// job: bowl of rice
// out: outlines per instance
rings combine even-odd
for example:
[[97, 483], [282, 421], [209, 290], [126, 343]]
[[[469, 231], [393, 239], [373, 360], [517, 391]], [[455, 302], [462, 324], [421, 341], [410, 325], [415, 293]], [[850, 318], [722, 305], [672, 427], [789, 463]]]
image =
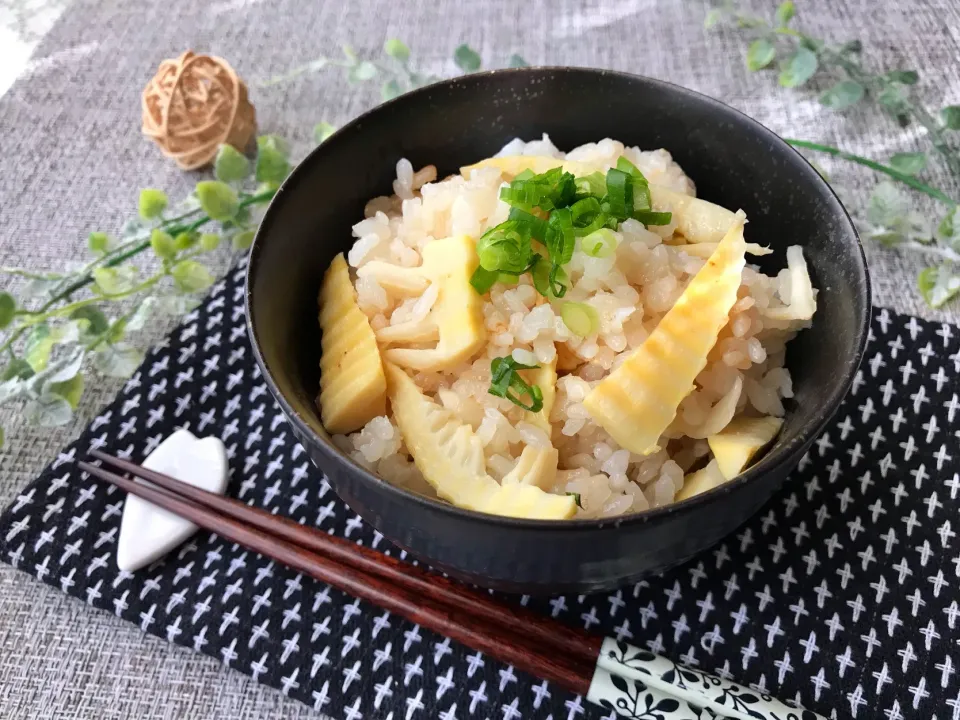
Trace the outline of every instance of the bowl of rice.
[[416, 90], [357, 118], [309, 155], [284, 184], [265, 215], [251, 252], [247, 281], [247, 318], [260, 369], [306, 450], [344, 501], [392, 542], [442, 571], [485, 587], [524, 592], [592, 591], [617, 586], [682, 561], [730, 533], [771, 497], [830, 418], [853, 380], [868, 335], [869, 283], [862, 249], [852, 223], [830, 187], [802, 157], [764, 126], [714, 100], [671, 84], [621, 73], [575, 68], [526, 68], [467, 76]]

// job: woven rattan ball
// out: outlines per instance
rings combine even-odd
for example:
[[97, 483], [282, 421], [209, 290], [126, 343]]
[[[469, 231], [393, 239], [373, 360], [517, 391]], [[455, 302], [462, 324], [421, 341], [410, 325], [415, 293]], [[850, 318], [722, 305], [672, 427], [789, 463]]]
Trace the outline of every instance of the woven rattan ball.
[[166, 156], [172, 158], [182, 169], [191, 170], [211, 164], [220, 144], [227, 143], [242, 151], [248, 147], [256, 131], [255, 109], [249, 101], [246, 86], [224, 59], [209, 55], [199, 55], [187, 50], [177, 58], [164, 60], [142, 93], [143, 133], [154, 140]]

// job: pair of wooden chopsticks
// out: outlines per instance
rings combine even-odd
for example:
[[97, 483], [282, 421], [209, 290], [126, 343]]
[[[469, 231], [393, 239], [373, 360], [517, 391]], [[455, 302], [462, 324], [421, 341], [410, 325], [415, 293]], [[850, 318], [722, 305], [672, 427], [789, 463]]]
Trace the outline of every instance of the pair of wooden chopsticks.
[[149, 481], [155, 488], [82, 461], [77, 463], [82, 470], [216, 534], [339, 589], [543, 679], [582, 695], [588, 692], [603, 638], [556, 622], [515, 605], [500, 602], [493, 597], [406, 562], [227, 497], [223, 497], [94, 449], [91, 454], [106, 464]]
[[[94, 449], [91, 454], [112, 468], [142, 478], [152, 485], [136, 481], [87, 462], [76, 463], [84, 471], [240, 545], [499, 660], [569, 690], [616, 713], [636, 718], [653, 708], [662, 720], [703, 720], [723, 717], [747, 720], [799, 717], [793, 709], [768, 696], [761, 697], [735, 683], [686, 668], [681, 670], [672, 661], [632, 646], [570, 627], [408, 563], [229, 498], [223, 497]], [[803, 719], [822, 720], [821, 716], [805, 711]], [[698, 676], [700, 683], [684, 683], [684, 677]]]

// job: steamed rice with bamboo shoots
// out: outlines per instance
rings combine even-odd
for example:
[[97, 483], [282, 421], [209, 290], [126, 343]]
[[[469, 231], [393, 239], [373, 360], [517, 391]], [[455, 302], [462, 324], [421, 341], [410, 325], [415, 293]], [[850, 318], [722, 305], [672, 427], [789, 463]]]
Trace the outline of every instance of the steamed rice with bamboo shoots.
[[[353, 230], [356, 240], [344, 259], [332, 264], [321, 292], [321, 306], [336, 289], [335, 310], [321, 308], [323, 355], [321, 413], [338, 446], [361, 464], [394, 484], [482, 512], [533, 518], [606, 517], [658, 507], [715, 487], [739, 474], [774, 440], [793, 386], [784, 362], [785, 344], [812, 320], [817, 300], [800, 246], [787, 249], [787, 267], [774, 277], [761, 273], [751, 258], [771, 253], [758, 238], [744, 239], [745, 215], [695, 198], [695, 186], [665, 150], [645, 152], [608, 139], [562, 153], [546, 138], [532, 142], [512, 141], [498, 154], [439, 182], [433, 165], [415, 171], [406, 159], [398, 162], [393, 196], [373, 198]], [[358, 340], [360, 350], [344, 347], [347, 335]]]

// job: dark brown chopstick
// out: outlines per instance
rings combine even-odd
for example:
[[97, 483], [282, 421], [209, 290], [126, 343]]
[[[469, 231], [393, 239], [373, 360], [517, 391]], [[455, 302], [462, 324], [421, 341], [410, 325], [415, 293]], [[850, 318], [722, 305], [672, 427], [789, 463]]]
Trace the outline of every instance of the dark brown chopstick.
[[558, 623], [517, 605], [508, 605], [494, 600], [489, 595], [375, 550], [300, 524], [288, 518], [273, 514], [231, 498], [218, 495], [94, 449], [90, 453], [102, 461], [147, 480], [162, 488], [277, 537], [393, 583], [401, 584], [412, 591], [429, 595], [482, 618], [500, 623], [514, 632], [530, 636], [573, 657], [578, 657], [593, 665], [599, 651], [601, 639], [580, 629], [564, 627], [564, 632], [558, 632]]
[[[519, 607], [503, 603], [437, 575], [365, 548], [220, 496], [213, 495], [166, 476], [97, 452], [97, 456], [161, 486], [151, 487], [82, 461], [79, 468], [215, 533], [346, 592], [499, 659], [515, 667], [584, 695], [589, 687], [602, 639], [541, 617]], [[300, 544], [301, 537], [310, 545], [306, 547]]]

